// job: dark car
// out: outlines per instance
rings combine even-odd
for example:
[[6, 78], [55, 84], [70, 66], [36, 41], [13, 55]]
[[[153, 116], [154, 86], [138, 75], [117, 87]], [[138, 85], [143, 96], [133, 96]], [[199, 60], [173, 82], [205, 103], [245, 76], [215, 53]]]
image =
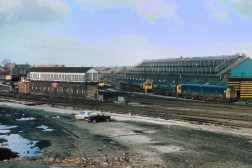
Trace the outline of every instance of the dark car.
[[86, 121], [94, 123], [99, 122], [106, 121], [110, 121], [111, 116], [105, 115], [102, 113], [97, 113], [97, 114], [85, 117], [85, 119]]

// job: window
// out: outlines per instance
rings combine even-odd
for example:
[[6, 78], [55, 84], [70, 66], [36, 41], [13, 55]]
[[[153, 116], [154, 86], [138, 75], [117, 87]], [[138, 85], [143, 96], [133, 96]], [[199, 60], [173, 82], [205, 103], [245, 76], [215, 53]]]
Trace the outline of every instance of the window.
[[98, 73], [93, 73], [93, 80], [98, 81]]
[[66, 80], [71, 80], [71, 75], [66, 75]]
[[87, 79], [88, 81], [92, 80], [92, 73], [88, 73], [87, 75]]
[[54, 74], [54, 80], [58, 80], [58, 74]]
[[39, 79], [39, 74], [38, 73], [34, 73], [30, 76], [32, 76], [32, 79]]

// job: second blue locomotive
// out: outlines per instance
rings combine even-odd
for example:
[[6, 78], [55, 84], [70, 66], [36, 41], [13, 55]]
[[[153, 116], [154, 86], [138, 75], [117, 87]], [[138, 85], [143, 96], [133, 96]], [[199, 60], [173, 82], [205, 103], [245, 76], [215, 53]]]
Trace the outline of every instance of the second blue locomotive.
[[180, 84], [178, 85], [177, 86], [177, 94], [181, 97], [183, 97], [193, 99], [198, 99], [214, 101], [228, 101], [232, 102], [235, 101], [236, 97], [235, 89], [234, 87], [226, 86], [210, 85], [192, 84]]

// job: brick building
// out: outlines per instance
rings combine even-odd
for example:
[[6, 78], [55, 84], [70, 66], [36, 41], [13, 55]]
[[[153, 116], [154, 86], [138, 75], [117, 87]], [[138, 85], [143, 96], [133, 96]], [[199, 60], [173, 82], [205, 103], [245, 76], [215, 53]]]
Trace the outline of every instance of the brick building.
[[18, 92], [21, 93], [30, 93], [30, 81], [25, 78], [26, 77], [21, 77], [21, 79], [18, 83]]
[[98, 92], [99, 72], [95, 69], [91, 67], [37, 67], [31, 69], [30, 74], [30, 93], [33, 94], [47, 95], [60, 97], [73, 98], [96, 100], [98, 99]]

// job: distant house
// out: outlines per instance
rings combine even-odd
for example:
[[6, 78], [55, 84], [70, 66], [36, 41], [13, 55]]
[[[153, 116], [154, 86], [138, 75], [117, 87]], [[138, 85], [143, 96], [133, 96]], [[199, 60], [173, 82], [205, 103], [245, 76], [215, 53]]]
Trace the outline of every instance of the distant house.
[[[14, 62], [12, 63], [8, 63], [4, 64], [4, 67], [3, 67], [5, 74], [9, 75], [13, 74], [11, 75], [17, 75], [26, 76], [29, 72], [31, 68], [32, 67], [28, 64], [17, 64]], [[0, 72], [2, 72], [1, 69]]]
[[28, 72], [29, 74], [31, 67], [29, 64], [15, 64], [14, 68], [12, 73], [14, 74], [23, 75], [23, 76], [27, 75]]
[[1, 67], [0, 68], [0, 73], [2, 74], [7, 71]]

